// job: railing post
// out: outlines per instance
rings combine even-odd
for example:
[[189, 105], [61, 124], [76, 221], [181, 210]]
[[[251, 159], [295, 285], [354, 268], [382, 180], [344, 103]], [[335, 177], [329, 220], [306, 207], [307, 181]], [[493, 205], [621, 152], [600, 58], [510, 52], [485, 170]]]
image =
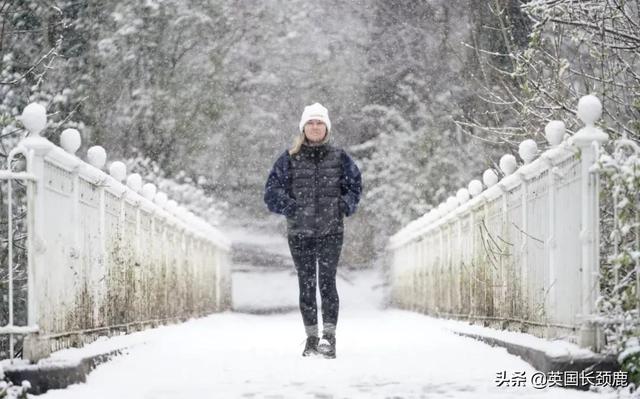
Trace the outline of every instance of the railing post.
[[155, 295], [157, 289], [158, 291], [158, 281], [160, 273], [160, 267], [156, 243], [160, 242], [156, 230], [157, 211], [150, 212], [149, 236], [151, 240], [150, 251], [148, 254], [149, 258], [146, 265], [148, 276], [147, 288], [150, 292], [147, 296], [151, 302], [147, 304], [147, 313], [149, 319], [156, 319], [155, 308], [157, 305]]
[[100, 310], [101, 305], [106, 301], [107, 262], [106, 245], [106, 219], [105, 190], [103, 186], [98, 186], [99, 203], [98, 207], [99, 221], [99, 244], [100, 248], [99, 253], [99, 263], [100, 267], [94, 273], [94, 298], [96, 298], [94, 305], [94, 311], [93, 318], [95, 326], [99, 327], [103, 326], [103, 320], [101, 319]]
[[[28, 326], [37, 326], [40, 322], [36, 292], [42, 288], [39, 279], [43, 278], [36, 273], [40, 266], [44, 264], [43, 255], [47, 249], [41, 237], [44, 219], [41, 215], [46, 214], [43, 194], [45, 188], [44, 173], [44, 156], [53, 148], [53, 144], [44, 138], [37, 136], [28, 138], [22, 141], [23, 146], [27, 149], [27, 171], [38, 177], [35, 182], [28, 184], [27, 189], [27, 295]], [[49, 355], [51, 349], [47, 340], [40, 339], [37, 333], [36, 335], [25, 336], [23, 347], [23, 358], [32, 361], [36, 361]]]
[[425, 243], [425, 238], [424, 234], [418, 235], [418, 241], [416, 243], [419, 249], [419, 266], [418, 273], [419, 283], [418, 288], [419, 286], [418, 300], [419, 310], [422, 314], [424, 311], [424, 293], [426, 292], [425, 285], [425, 267], [426, 259], [425, 255], [426, 253], [424, 245]]
[[[116, 315], [120, 309], [117, 308], [122, 306], [124, 312], [129, 312], [129, 309], [125, 306], [127, 297], [126, 268], [121, 262], [112, 262], [111, 266], [116, 270], [111, 271], [114, 277], [110, 284], [116, 286], [116, 288], [112, 290], [116, 296], [113, 301], [116, 308], [112, 310], [112, 314]], [[125, 213], [126, 209], [126, 203], [127, 191], [124, 191], [119, 198], [119, 211], [118, 222], [116, 232], [117, 249], [118, 253], [114, 255], [121, 259], [125, 256], [125, 240], [127, 225], [126, 217]], [[117, 319], [119, 324], [123, 322], [119, 316], [113, 316], [115, 320], [111, 320], [112, 325]]]
[[222, 253], [216, 248], [214, 248], [215, 254], [213, 258], [215, 261], [214, 269], [215, 271], [216, 289], [215, 294], [216, 292], [215, 302], [216, 300], [216, 311], [221, 311], [222, 289], [222, 275], [221, 277], [222, 268], [220, 267], [221, 263], [221, 259]]
[[596, 146], [606, 143], [608, 139], [608, 135], [594, 125], [601, 115], [602, 109], [600, 101], [595, 96], [589, 95], [581, 98], [578, 107], [578, 116], [586, 125], [573, 136], [574, 143], [579, 147], [581, 154], [581, 219], [582, 225], [580, 236], [582, 247], [581, 269], [582, 273], [581, 302], [581, 313], [582, 321], [578, 338], [579, 345], [599, 352], [598, 328], [592, 319], [595, 308], [595, 303], [599, 293], [599, 244], [598, 239], [599, 221], [598, 198], [598, 175], [590, 170], [596, 162]]
[[[71, 219], [69, 225], [60, 227], [61, 229], [66, 230], [71, 238], [67, 261], [70, 268], [77, 271], [73, 279], [65, 279], [63, 283], [65, 291], [73, 294], [73, 296], [66, 296], [64, 300], [67, 310], [73, 310], [73, 316], [64, 321], [63, 326], [66, 331], [81, 330], [87, 328], [81, 324], [84, 317], [84, 307], [80, 305], [78, 298], [83, 289], [84, 284], [87, 282], [87, 271], [88, 267], [83, 263], [84, 244], [83, 239], [82, 222], [80, 204], [80, 179], [79, 174], [80, 164], [74, 166], [71, 172], [71, 191], [70, 195], [71, 205]], [[80, 336], [71, 336], [68, 342], [74, 339], [80, 339]]]
[[416, 298], [417, 296], [418, 276], [419, 266], [416, 265], [416, 262], [419, 262], [419, 257], [417, 245], [412, 241], [409, 246], [411, 253], [410, 273], [411, 277], [411, 286], [410, 297], [409, 297], [411, 305], [410, 309], [413, 311], [417, 311], [417, 302]]
[[[557, 181], [556, 170], [552, 160], [546, 157], [548, 168], [547, 182], [548, 198], [548, 235], [545, 244], [547, 252], [548, 283], [547, 292], [547, 298], [545, 307], [546, 321], [556, 323], [554, 311], [557, 305], [557, 291], [555, 286], [556, 276], [556, 258], [557, 254], [556, 233], [556, 193]], [[549, 338], [555, 338], [557, 334], [554, 327], [550, 326], [546, 328], [546, 336]]]
[[73, 230], [71, 235], [72, 237], [73, 246], [71, 247], [69, 256], [76, 261], [69, 261], [78, 264], [78, 274], [82, 280], [85, 278], [84, 264], [82, 266], [81, 258], [83, 250], [81, 247], [82, 243], [80, 223], [81, 219], [80, 214], [80, 202], [79, 165], [72, 169], [72, 185], [71, 189], [72, 207], [72, 219], [70, 225]]
[[419, 267], [418, 271], [419, 281], [419, 311], [424, 313], [424, 294], [425, 290], [424, 285], [424, 247], [423, 249], [424, 243], [424, 237], [417, 243], [419, 251]]
[[445, 257], [444, 230], [444, 225], [440, 225], [438, 231], [439, 229], [439, 247], [440, 253], [436, 280], [437, 292], [436, 304], [434, 311], [437, 313], [441, 312], [442, 306], [444, 299], [443, 293], [446, 289], [443, 284], [444, 268]]
[[[394, 276], [397, 282], [394, 299], [400, 308], [402, 308], [403, 277], [402, 275], [401, 266], [400, 266], [403, 260], [402, 248], [398, 247], [395, 254], [394, 259], [394, 266], [393, 268]], [[215, 251], [215, 257], [213, 258], [215, 261], [213, 265], [213, 276], [216, 280], [216, 288], [214, 300], [217, 308], [218, 304], [219, 286], [218, 279], [217, 256], [217, 251]]]
[[[134, 305], [132, 306], [134, 314], [133, 320], [129, 322], [136, 322], [142, 320], [142, 309], [144, 309], [144, 299], [142, 293], [142, 258], [141, 254], [142, 250], [141, 207], [141, 201], [137, 200], [135, 207], [135, 236], [134, 242], [135, 244], [133, 254], [133, 276], [134, 281], [133, 283], [134, 291], [133, 295]], [[140, 326], [136, 326], [137, 329]]]
[[458, 225], [457, 232], [457, 236], [459, 255], [459, 261], [456, 266], [457, 280], [457, 295], [457, 307], [456, 314], [462, 314], [463, 304], [463, 294], [462, 290], [463, 286], [462, 282], [463, 280], [463, 266], [462, 268], [464, 248], [462, 237], [462, 217], [457, 219]]
[[522, 301], [523, 311], [521, 315], [522, 319], [530, 319], [533, 315], [530, 313], [532, 309], [531, 300], [532, 294], [529, 289], [529, 283], [530, 279], [528, 255], [529, 240], [528, 231], [528, 214], [527, 199], [528, 185], [526, 177], [519, 173], [521, 192], [521, 227], [522, 231], [520, 235], [522, 241], [519, 250], [520, 253], [521, 287], [523, 295]]
[[432, 229], [429, 236], [429, 244], [430, 249], [428, 253], [428, 266], [427, 273], [428, 277], [427, 284], [427, 305], [425, 311], [428, 315], [433, 313], [434, 294], [434, 269], [435, 251], [434, 234]]
[[[489, 223], [488, 203], [483, 199], [482, 209], [483, 215], [482, 217], [487, 227], [487, 234], [489, 234], [489, 227], [488, 223]], [[482, 313], [486, 316], [486, 310], [488, 310], [488, 298], [487, 291], [485, 288], [485, 306]], [[490, 287], [491, 290], [490, 295], [493, 295], [494, 290], [493, 287]], [[483, 274], [491, 273], [491, 268], [487, 267], [488, 272]], [[493, 312], [495, 317], [495, 304], [493, 304]], [[493, 279], [491, 284], [494, 284]], [[486, 283], [484, 287], [487, 287]]]
[[453, 305], [452, 288], [453, 290], [453, 226], [453, 222], [449, 221], [447, 224], [447, 235], [448, 239], [447, 252], [447, 273], [448, 279], [446, 288], [447, 290], [447, 313], [452, 313]]
[[[170, 273], [170, 260], [169, 255], [170, 245], [163, 245], [160, 250], [161, 262], [163, 270], [162, 279], [163, 284], [160, 290], [161, 296], [161, 304], [159, 314], [165, 317], [168, 313], [168, 288]], [[166, 219], [164, 219], [161, 228], [161, 232], [162, 242], [167, 242], [171, 227], [170, 222]]]
[[473, 269], [475, 268], [474, 255], [475, 257], [476, 223], [476, 209], [471, 208], [470, 211], [470, 221], [469, 230], [470, 234], [469, 241], [469, 259], [468, 268], [469, 296], [469, 305], [468, 318], [471, 319], [475, 312], [474, 307], [473, 286], [474, 282], [473, 277]]
[[[512, 258], [512, 253], [508, 254], [504, 253], [508, 250], [508, 246], [504, 246], [505, 250], [501, 251], [500, 260], [500, 266], [504, 275], [504, 282], [505, 286], [503, 291], [501, 307], [507, 307], [503, 309], [504, 314], [511, 318], [515, 317], [516, 304], [516, 300], [514, 287], [516, 282], [508, 280], [511, 278], [515, 280], [515, 265], [510, 273], [508, 269], [511, 267], [511, 261], [507, 262], [508, 256]], [[503, 185], [499, 184], [501, 191], [501, 232], [505, 239], [509, 238], [508, 231], [509, 233], [508, 222], [509, 218], [508, 211], [508, 192]]]

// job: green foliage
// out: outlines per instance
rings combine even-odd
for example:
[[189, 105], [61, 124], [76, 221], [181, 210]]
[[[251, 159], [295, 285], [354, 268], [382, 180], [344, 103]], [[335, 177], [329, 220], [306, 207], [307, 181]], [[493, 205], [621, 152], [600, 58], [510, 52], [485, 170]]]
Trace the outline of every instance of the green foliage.
[[31, 386], [28, 381], [23, 381], [21, 385], [17, 386], [13, 385], [10, 381], [0, 381], [0, 399], [27, 399], [28, 397], [27, 393]]
[[635, 355], [629, 356], [624, 359], [621, 364], [621, 370], [628, 373], [628, 378], [629, 382], [633, 382], [636, 387], [640, 386], [640, 353], [636, 353]]
[[637, 390], [640, 386], [640, 343], [637, 337], [634, 337], [627, 340], [624, 351], [618, 356], [618, 360], [621, 366], [621, 370], [627, 372], [629, 377], [629, 382], [634, 384]]

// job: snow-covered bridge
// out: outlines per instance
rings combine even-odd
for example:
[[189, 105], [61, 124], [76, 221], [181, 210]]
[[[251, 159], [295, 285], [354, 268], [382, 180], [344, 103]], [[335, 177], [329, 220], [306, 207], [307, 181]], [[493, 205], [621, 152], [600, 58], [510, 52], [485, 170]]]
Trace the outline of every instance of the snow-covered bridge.
[[[25, 335], [23, 358], [35, 361], [56, 349], [61, 349], [32, 367], [18, 360], [18, 367], [47, 369], [116, 350], [125, 352], [91, 373], [86, 383], [47, 393], [47, 397], [274, 397], [514, 397], [592, 396], [592, 392], [560, 391], [555, 380], [535, 381], [536, 370], [521, 359], [463, 335], [469, 335], [531, 348], [552, 357], [574, 360], [594, 355], [569, 341], [599, 351], [599, 336], [594, 314], [598, 280], [598, 181], [593, 169], [599, 146], [607, 137], [593, 125], [601, 111], [598, 101], [587, 97], [579, 112], [587, 126], [570, 142], [562, 142], [564, 130], [558, 123], [548, 128], [549, 141], [554, 147], [535, 161], [536, 143], [523, 142], [520, 154], [526, 164], [515, 172], [515, 159], [504, 158], [500, 163], [506, 177], [498, 184], [496, 175], [486, 171], [483, 183], [474, 181], [446, 204], [406, 227], [390, 240], [390, 273], [340, 273], [341, 310], [336, 362], [302, 358], [303, 332], [297, 310], [297, 285], [291, 268], [271, 273], [235, 273], [232, 298], [228, 237], [171, 203], [149, 185], [111, 165], [109, 176], [100, 170], [105, 164], [104, 150], [92, 147], [87, 164], [73, 155], [79, 146], [77, 135], [69, 131], [61, 140], [64, 150], [35, 135], [23, 142], [11, 156], [24, 153], [26, 171], [5, 171], [2, 179], [26, 181], [27, 240], [26, 255], [15, 259], [27, 263], [27, 319], [21, 324], [13, 323], [13, 291], [9, 293], [10, 321], [0, 332], [10, 336], [13, 356], [13, 335]], [[537, 337], [478, 327], [443, 318], [470, 319], [504, 329], [515, 323], [541, 337], [566, 339], [554, 343]], [[227, 311], [233, 301], [237, 310], [262, 308], [264, 315]], [[152, 328], [167, 321], [192, 317], [189, 322]], [[124, 329], [129, 335], [104, 338]], [[404, 310], [386, 308], [389, 301]], [[275, 309], [289, 309], [283, 313], [268, 313]]]
[[[64, 361], [127, 346], [125, 353], [98, 367], [88, 377], [86, 383], [73, 385], [66, 389], [48, 391], [42, 398], [183, 398], [188, 397], [223, 398], [404, 398], [452, 397], [457, 398], [509, 398], [515, 396], [529, 398], [604, 398], [613, 396], [552, 387], [536, 388], [530, 383], [535, 369], [518, 357], [470, 338], [457, 335], [453, 331], [479, 332], [464, 323], [433, 318], [413, 312], [381, 308], [382, 294], [381, 277], [372, 272], [355, 274], [342, 272], [338, 280], [341, 304], [336, 360], [300, 357], [304, 344], [304, 331], [297, 311], [267, 315], [226, 312], [183, 323], [135, 333], [94, 343], [85, 348], [57, 352], [52, 361]], [[294, 274], [285, 270], [271, 273], [234, 273], [234, 301], [244, 308], [253, 305], [254, 309], [287, 308], [297, 302], [297, 282]], [[549, 352], [579, 354], [579, 349], [569, 345], [532, 342], [535, 338], [520, 336], [513, 340], [546, 347]], [[520, 387], [497, 383], [499, 373], [504, 371], [510, 380], [515, 373], [524, 373], [526, 381]]]

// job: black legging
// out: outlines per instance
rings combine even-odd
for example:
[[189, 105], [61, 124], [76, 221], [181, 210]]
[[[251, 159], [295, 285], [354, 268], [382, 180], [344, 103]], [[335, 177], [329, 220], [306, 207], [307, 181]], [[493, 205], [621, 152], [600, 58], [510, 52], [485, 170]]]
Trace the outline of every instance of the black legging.
[[336, 287], [336, 271], [341, 251], [343, 240], [343, 234], [341, 234], [312, 238], [297, 236], [289, 236], [288, 241], [293, 260], [298, 274], [300, 297], [299, 295], [300, 307], [304, 325], [309, 326], [317, 325], [316, 282], [316, 261], [318, 262], [320, 290], [321, 298], [323, 323], [337, 325], [339, 306], [339, 299]]

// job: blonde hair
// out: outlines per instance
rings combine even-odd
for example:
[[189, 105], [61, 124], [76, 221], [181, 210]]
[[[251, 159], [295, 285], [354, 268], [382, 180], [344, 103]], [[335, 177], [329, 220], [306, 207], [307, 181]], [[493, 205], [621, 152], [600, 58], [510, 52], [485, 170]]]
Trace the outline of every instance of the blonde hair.
[[[297, 154], [300, 150], [302, 146], [306, 141], [306, 138], [303, 130], [294, 140], [292, 147], [289, 150], [289, 155], [293, 155]], [[322, 145], [328, 142], [330, 130], [327, 127], [326, 132], [324, 139], [317, 145]]]

